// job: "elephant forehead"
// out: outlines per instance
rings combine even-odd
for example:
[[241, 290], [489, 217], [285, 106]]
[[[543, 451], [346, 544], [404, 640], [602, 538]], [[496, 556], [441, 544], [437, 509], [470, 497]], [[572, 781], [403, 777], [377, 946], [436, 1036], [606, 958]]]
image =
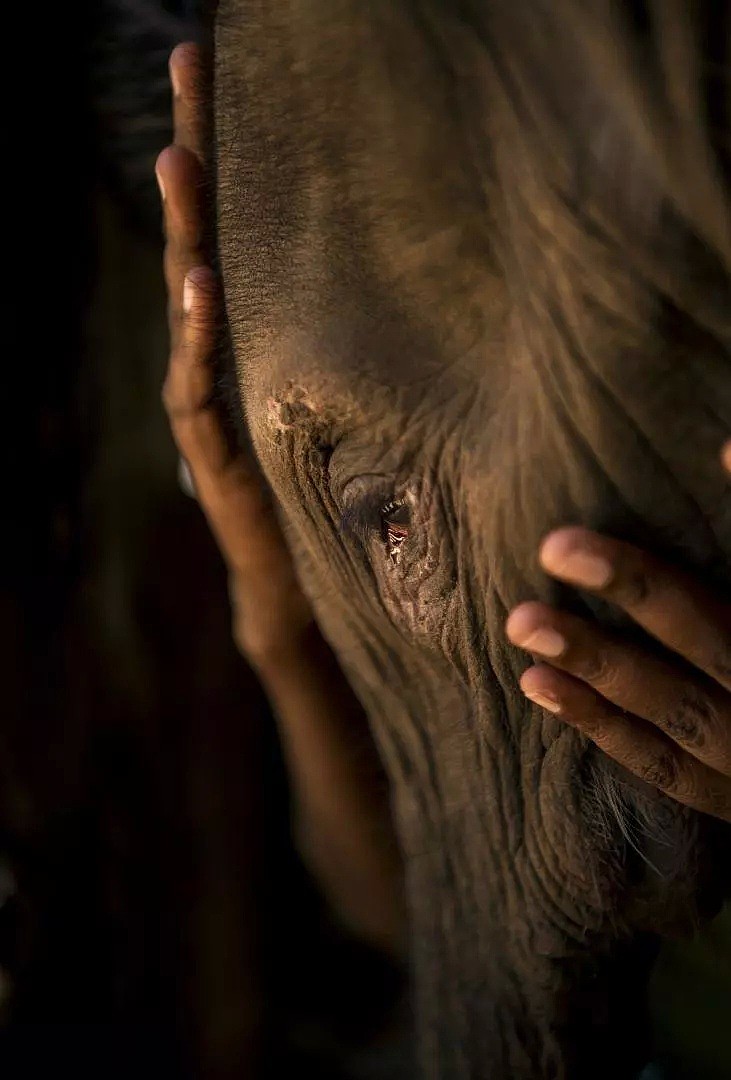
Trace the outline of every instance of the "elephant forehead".
[[260, 422], [276, 427], [289, 427], [309, 415], [325, 422], [333, 421], [336, 416], [343, 420], [355, 419], [362, 410], [362, 400], [368, 396], [364, 384], [373, 390], [379, 381], [375, 358], [368, 366], [353, 359], [353, 350], [347, 341], [323, 333], [323, 322], [313, 315], [310, 325], [304, 329], [291, 328], [263, 331], [258, 326], [249, 334], [245, 327], [234, 342], [238, 378], [250, 413], [255, 412]]
[[315, 369], [308, 371], [299, 364], [291, 369], [297, 374], [295, 378], [267, 378], [259, 381], [246, 397], [251, 425], [268, 440], [276, 440], [278, 435], [300, 433], [314, 441], [334, 442], [343, 430], [356, 430], [368, 424], [367, 410], [354, 394], [343, 375]]
[[232, 325], [237, 371], [249, 422], [262, 433], [287, 430], [313, 423], [338, 433], [370, 428], [379, 438], [396, 437], [427, 418], [432, 427], [451, 411], [450, 404], [464, 399], [466, 377], [451, 367], [433, 362], [433, 352], [416, 331], [412, 334], [400, 327], [386, 325], [386, 318], [376, 326], [367, 326], [359, 311], [355, 310], [349, 315], [312, 314], [307, 327], [287, 327], [280, 330], [262, 329], [261, 325], [249, 329], [245, 319]]

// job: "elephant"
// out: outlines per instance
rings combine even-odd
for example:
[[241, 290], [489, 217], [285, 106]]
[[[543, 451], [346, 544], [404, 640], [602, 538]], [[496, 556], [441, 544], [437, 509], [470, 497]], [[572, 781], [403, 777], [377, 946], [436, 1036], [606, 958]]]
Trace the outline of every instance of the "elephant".
[[571, 521], [650, 550], [692, 571], [723, 595], [730, 585], [731, 504], [722, 478], [708, 468], [731, 425], [731, 204], [729, 178], [728, 2], [676, 0], [497, 0], [326, 0], [220, 0], [215, 14], [213, 97], [214, 215], [232, 369], [253, 449], [276, 498], [305, 592], [366, 711], [388, 778], [393, 817], [405, 866], [416, 1037], [423, 1075], [448, 1080], [634, 1077], [647, 1059], [644, 989], [662, 938], [683, 934], [716, 911], [728, 890], [728, 826], [679, 804], [630, 774], [519, 691], [527, 657], [505, 637], [504, 620], [513, 605], [536, 598], [649, 644], [640, 629], [603, 599], [549, 579], [534, 555], [545, 532]]

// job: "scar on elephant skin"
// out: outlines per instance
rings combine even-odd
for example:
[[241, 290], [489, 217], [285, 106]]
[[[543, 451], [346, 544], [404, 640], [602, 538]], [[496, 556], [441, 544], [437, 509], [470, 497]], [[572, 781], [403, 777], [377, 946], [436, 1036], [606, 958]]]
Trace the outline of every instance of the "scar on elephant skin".
[[281, 433], [292, 432], [296, 429], [310, 426], [314, 423], [321, 425], [328, 421], [328, 411], [321, 401], [316, 400], [311, 391], [301, 385], [288, 382], [281, 391], [268, 397], [266, 403], [267, 418], [270, 428]]
[[305, 388], [293, 385], [285, 390], [283, 394], [277, 397], [271, 396], [267, 399], [267, 412], [269, 423], [272, 428], [282, 432], [290, 431], [292, 428], [312, 420], [316, 410]]

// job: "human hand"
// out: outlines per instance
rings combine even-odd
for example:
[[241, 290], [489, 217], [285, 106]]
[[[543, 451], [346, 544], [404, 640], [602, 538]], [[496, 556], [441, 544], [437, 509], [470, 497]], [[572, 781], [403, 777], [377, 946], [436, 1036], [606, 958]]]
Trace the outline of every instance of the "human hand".
[[156, 169], [163, 199], [166, 241], [164, 267], [169, 300], [170, 359], [163, 397], [175, 442], [191, 475], [195, 494], [214, 534], [229, 571], [234, 637], [241, 652], [257, 670], [281, 665], [313, 621], [310, 607], [301, 589], [271, 499], [252, 454], [231, 444], [215, 401], [213, 361], [216, 330], [223, 316], [219, 283], [209, 266], [203, 244], [204, 134], [205, 71], [199, 48], [187, 43], [176, 47], [169, 61], [173, 88], [174, 143], [159, 154]]
[[215, 401], [213, 364], [217, 327], [224, 316], [220, 285], [208, 264], [203, 241], [203, 139], [206, 86], [200, 51], [187, 43], [174, 49], [170, 63], [174, 97], [174, 144], [161, 152], [156, 167], [163, 199], [166, 241], [164, 267], [169, 299], [170, 357], [163, 398], [175, 442], [190, 472], [195, 495], [209, 523], [228, 568], [234, 637], [242, 654], [257, 671], [277, 717], [281, 741], [296, 804], [295, 826], [300, 852], [338, 912], [360, 936], [399, 956], [403, 946], [402, 867], [392, 827], [385, 778], [364, 712], [315, 621], [311, 607], [301, 587], [268, 490], [251, 452], [231, 445]]
[[[623, 609], [631, 618], [678, 657], [677, 662], [656, 657], [602, 627], [539, 602], [522, 603], [511, 612], [505, 626], [508, 638], [543, 661], [524, 671], [519, 684], [527, 697], [579, 730], [632, 773], [682, 803], [731, 823], [731, 605], [712, 595], [691, 576], [627, 544], [579, 527], [556, 529], [543, 540], [539, 556], [543, 569], [559, 580], [585, 589]], [[727, 444], [722, 457], [727, 472], [731, 472], [731, 444]]]

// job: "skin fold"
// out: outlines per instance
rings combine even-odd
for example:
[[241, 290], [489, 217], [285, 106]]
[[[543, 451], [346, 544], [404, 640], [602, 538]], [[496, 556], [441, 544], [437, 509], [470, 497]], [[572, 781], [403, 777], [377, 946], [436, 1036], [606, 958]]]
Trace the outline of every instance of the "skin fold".
[[[662, 936], [683, 933], [716, 909], [727, 885], [731, 782], [731, 619], [726, 598], [731, 534], [727, 478], [717, 456], [730, 420], [727, 341], [711, 307], [682, 318], [696, 298], [677, 299], [673, 341], [663, 339], [652, 290], [601, 250], [603, 277], [577, 239], [573, 253], [591, 290], [606, 289], [602, 308], [576, 300], [573, 270], [558, 258], [548, 276], [520, 215], [512, 232], [533, 261], [535, 295], [571, 297], [573, 351], [531, 310], [518, 282], [510, 296], [468, 171], [464, 144], [440, 144], [440, 121], [455, 115], [454, 86], [432, 62], [433, 39], [409, 26], [409, 71], [397, 62], [407, 19], [391, 8], [358, 19], [348, 4], [333, 22], [293, 3], [284, 15], [251, 7], [244, 42], [238, 4], [219, 11], [215, 88], [218, 229], [223, 292], [205, 262], [199, 206], [204, 82], [190, 46], [173, 54], [176, 144], [157, 159], [167, 223], [166, 274], [170, 296], [171, 362], [164, 396], [175, 438], [231, 573], [235, 636], [274, 702], [305, 834], [304, 848], [333, 902], [360, 932], [394, 951], [409, 950], [422, 1072], [438, 1077], [614, 1077], [634, 1075], [646, 1058], [644, 983]], [[211, 400], [213, 330], [224, 300], [244, 410], [257, 461], [228, 445]], [[548, 195], [525, 170], [516, 189], [530, 207], [548, 212]], [[501, 158], [498, 132], [494, 146], [503, 191], [513, 159]], [[257, 472], [260, 467], [275, 498], [276, 514]]]

